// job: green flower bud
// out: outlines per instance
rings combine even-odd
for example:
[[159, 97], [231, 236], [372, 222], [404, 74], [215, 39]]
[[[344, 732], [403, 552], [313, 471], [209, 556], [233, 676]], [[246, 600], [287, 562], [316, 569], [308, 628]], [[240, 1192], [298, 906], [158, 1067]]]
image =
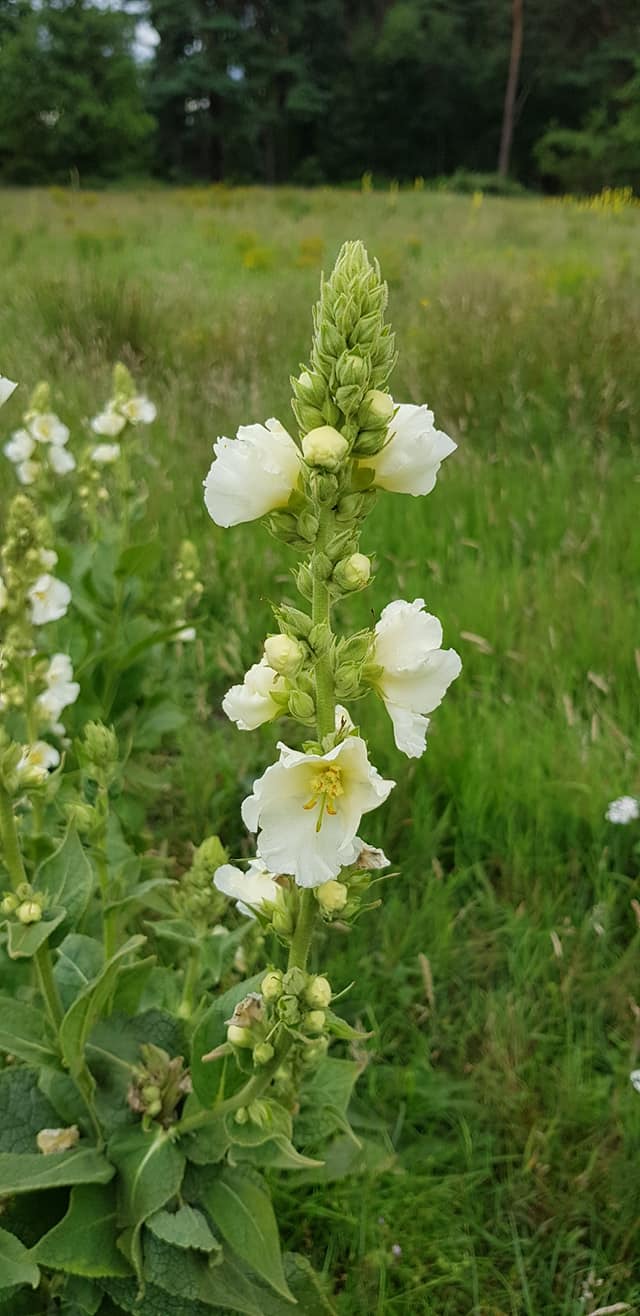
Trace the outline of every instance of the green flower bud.
[[268, 1003], [273, 1002], [279, 999], [283, 992], [283, 976], [281, 970], [272, 970], [266, 974], [261, 984], [261, 991], [264, 1001]]
[[354, 353], [345, 352], [337, 362], [336, 375], [339, 385], [344, 386], [355, 386], [359, 389], [363, 388], [368, 382], [369, 374], [369, 365], [366, 359]]
[[254, 1044], [254, 1039], [249, 1028], [239, 1026], [234, 1024], [230, 1024], [227, 1029], [227, 1041], [233, 1045], [241, 1049], [252, 1049]]
[[30, 925], [41, 921], [42, 915], [42, 906], [36, 901], [25, 901], [17, 908], [16, 915], [19, 921], [25, 925]]
[[300, 565], [296, 574], [296, 581], [298, 589], [304, 598], [311, 600], [313, 593], [313, 578], [309, 566], [305, 563]]
[[327, 504], [332, 503], [336, 496], [338, 489], [338, 482], [334, 474], [328, 473], [317, 473], [314, 478], [313, 484], [316, 497], [322, 503]]
[[267, 638], [264, 644], [264, 654], [267, 662], [271, 668], [281, 675], [286, 676], [293, 676], [299, 669], [304, 659], [304, 650], [298, 641], [285, 634], [279, 634]]
[[320, 425], [306, 434], [302, 441], [302, 450], [305, 461], [309, 464], [332, 472], [338, 469], [348, 453], [349, 445], [346, 439], [333, 427], [326, 425]]
[[360, 668], [357, 664], [349, 663], [342, 663], [336, 668], [335, 677], [335, 690], [336, 696], [340, 699], [345, 699], [357, 697], [361, 691], [361, 683]]
[[312, 725], [315, 721], [316, 714], [315, 703], [311, 695], [301, 690], [292, 690], [289, 696], [288, 706], [291, 716], [304, 725]]
[[162, 1112], [162, 1102], [159, 1098], [147, 1105], [146, 1112], [147, 1116], [154, 1118]]
[[114, 730], [100, 722], [88, 722], [85, 727], [83, 740], [81, 748], [89, 774], [99, 777], [112, 778], [118, 761], [118, 743]]
[[280, 998], [277, 1004], [277, 1012], [280, 1018], [286, 1025], [293, 1026], [299, 1022], [301, 1014], [300, 1007], [295, 996], [287, 995]]
[[284, 939], [289, 939], [293, 933], [293, 923], [291, 915], [287, 909], [281, 908], [276, 908], [273, 913], [271, 921], [274, 930], [278, 936]]
[[248, 1108], [248, 1114], [250, 1121], [259, 1127], [267, 1127], [271, 1121], [271, 1113], [267, 1103], [259, 1100], [252, 1101]]
[[275, 1053], [274, 1048], [270, 1043], [265, 1041], [258, 1043], [254, 1049], [253, 1055], [254, 1063], [258, 1065], [263, 1065], [267, 1064], [272, 1060]]
[[234, 1120], [238, 1125], [243, 1125], [247, 1123], [249, 1119], [249, 1113], [247, 1107], [240, 1107], [235, 1111]]
[[372, 389], [366, 394], [358, 414], [358, 422], [361, 429], [365, 430], [372, 429], [387, 428], [393, 416], [394, 410], [394, 402], [389, 394], [377, 389]]
[[348, 592], [364, 588], [368, 584], [371, 573], [371, 563], [368, 557], [360, 553], [355, 553], [338, 563], [333, 574], [333, 578], [342, 589]]
[[14, 893], [8, 892], [4, 896], [0, 904], [0, 911], [7, 916], [15, 912], [18, 906], [18, 898]]
[[315, 407], [303, 402], [297, 400], [292, 403], [292, 407], [302, 431], [306, 432], [324, 424], [325, 420], [324, 412]]
[[161, 1096], [161, 1091], [157, 1084], [147, 1084], [142, 1089], [141, 1095], [145, 1102], [146, 1103], [151, 1103], [157, 1101]]
[[324, 1010], [318, 1009], [306, 1013], [303, 1021], [304, 1031], [311, 1034], [319, 1034], [323, 1032], [325, 1026], [326, 1018]]
[[323, 911], [327, 913], [337, 913], [344, 909], [348, 899], [348, 889], [345, 884], [334, 879], [326, 882], [314, 889], [315, 897]]
[[18, 885], [16, 892], [18, 901], [24, 901], [32, 898], [33, 890], [29, 882], [23, 882]]
[[332, 998], [332, 990], [329, 980], [323, 976], [313, 976], [308, 984], [305, 993], [305, 1000], [312, 1010], [322, 1010], [328, 1007]]
[[326, 383], [322, 376], [316, 372], [311, 372], [307, 370], [303, 370], [298, 378], [291, 381], [295, 394], [299, 400], [321, 410], [327, 395]]
[[308, 543], [313, 543], [317, 536], [319, 527], [319, 520], [310, 510], [304, 510], [297, 518], [298, 535]]
[[83, 801], [77, 800], [66, 803], [64, 811], [69, 823], [76, 827], [77, 831], [82, 835], [89, 833], [95, 825], [97, 816], [94, 807]]
[[288, 633], [292, 634], [297, 638], [306, 639], [309, 635], [313, 624], [312, 619], [309, 615], [298, 609], [289, 605], [283, 604], [275, 610], [276, 617], [282, 622]]
[[387, 441], [387, 433], [386, 429], [363, 429], [359, 434], [354, 444], [353, 451], [354, 455], [360, 457], [373, 456], [381, 452]]
[[306, 988], [308, 977], [304, 971], [298, 967], [294, 966], [286, 972], [283, 978], [283, 987], [285, 992], [296, 996], [300, 995]]

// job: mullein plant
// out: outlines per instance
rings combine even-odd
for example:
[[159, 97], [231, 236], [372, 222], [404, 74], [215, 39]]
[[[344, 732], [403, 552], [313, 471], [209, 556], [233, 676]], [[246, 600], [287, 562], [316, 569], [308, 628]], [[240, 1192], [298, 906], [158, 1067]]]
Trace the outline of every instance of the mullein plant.
[[[336, 1010], [343, 986], [308, 964], [314, 928], [352, 920], [375, 903], [370, 893], [390, 861], [361, 835], [363, 817], [385, 802], [395, 783], [379, 775], [352, 714], [357, 701], [373, 690], [388, 710], [397, 746], [412, 758], [425, 752], [428, 718], [461, 668], [456, 653], [442, 648], [442, 629], [420, 599], [389, 602], [374, 628], [338, 635], [332, 626], [333, 606], [370, 585], [372, 569], [359, 535], [381, 489], [423, 495], [433, 490], [441, 461], [455, 448], [425, 407], [395, 403], [386, 388], [395, 360], [394, 338], [384, 319], [386, 288], [360, 242], [345, 245], [317, 306], [310, 363], [293, 382], [297, 437], [273, 419], [218, 440], [205, 491], [207, 509], [221, 527], [258, 519], [301, 556], [295, 571], [302, 606], [280, 603], [261, 657], [223, 700], [224, 712], [245, 732], [286, 714], [304, 729], [301, 749], [280, 743], [278, 760], [257, 779], [242, 806], [243, 822], [256, 837], [255, 856], [243, 866], [231, 862], [217, 837], [205, 838], [178, 884], [167, 878], [162, 850], [138, 857], [126, 841], [115, 805], [125, 779], [116, 735], [102, 722], [90, 722], [63, 762], [32, 758], [41, 727], [75, 697], [75, 681], [59, 653], [41, 665], [36, 634], [69, 606], [68, 587], [53, 575], [49, 531], [23, 493], [11, 505], [2, 562], [8, 693], [0, 758], [0, 831], [4, 883], [0, 936], [0, 1122], [0, 1314], [104, 1316], [115, 1311], [148, 1316], [206, 1316], [213, 1311], [275, 1316], [335, 1311], [325, 1286], [302, 1255], [282, 1253], [267, 1175], [281, 1170], [321, 1179], [329, 1151], [333, 1178], [350, 1172], [363, 1150], [347, 1119], [350, 1095], [360, 1067], [355, 1059], [327, 1054], [334, 1038], [361, 1047], [361, 1036]], [[190, 545], [183, 545], [174, 579], [176, 627], [197, 601], [199, 565]], [[231, 933], [221, 922], [230, 899], [242, 916]], [[45, 828], [33, 821], [42, 796], [47, 803]]]

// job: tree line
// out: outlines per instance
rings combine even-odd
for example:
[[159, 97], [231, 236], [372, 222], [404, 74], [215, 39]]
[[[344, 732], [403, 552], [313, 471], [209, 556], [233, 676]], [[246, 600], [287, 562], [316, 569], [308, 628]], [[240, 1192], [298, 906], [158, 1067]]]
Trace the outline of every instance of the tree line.
[[[153, 175], [169, 181], [292, 182], [303, 184], [353, 182], [369, 171], [376, 178], [406, 180], [486, 175], [488, 184], [509, 178], [549, 190], [596, 190], [604, 185], [640, 187], [640, 13], [636, 0], [449, 0], [139, 0], [106, 7], [84, 0], [0, 0], [0, 180], [21, 183], [66, 181], [74, 177], [88, 183]], [[142, 59], [135, 43], [140, 19], [151, 25], [156, 43], [151, 58]]]

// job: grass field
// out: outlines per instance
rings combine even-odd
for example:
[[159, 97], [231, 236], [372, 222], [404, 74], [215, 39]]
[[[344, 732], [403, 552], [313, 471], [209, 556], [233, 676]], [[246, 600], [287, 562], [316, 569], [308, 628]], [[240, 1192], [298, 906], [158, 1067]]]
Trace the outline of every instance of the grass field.
[[[569, 204], [409, 194], [210, 189], [97, 195], [61, 191], [4, 193], [0, 201], [1, 371], [27, 385], [49, 378], [60, 414], [78, 424], [108, 397], [110, 365], [121, 356], [160, 406], [149, 467], [150, 511], [169, 564], [187, 533], [201, 549], [206, 586], [195, 648], [183, 667], [177, 695], [190, 715], [173, 761], [171, 798], [154, 821], [153, 844], [179, 845], [217, 829], [235, 854], [247, 848], [238, 813], [248, 783], [273, 756], [273, 727], [246, 739], [219, 715], [221, 693], [258, 657], [273, 598], [293, 596], [287, 552], [256, 527], [218, 531], [203, 512], [201, 488], [214, 438], [254, 419], [290, 417], [288, 377], [308, 353], [311, 302], [343, 239], [360, 236], [382, 263], [401, 354], [392, 385], [396, 399], [429, 403], [459, 446], [430, 499], [385, 498], [367, 524], [365, 548], [377, 557], [377, 583], [353, 606], [362, 622], [391, 598], [423, 596], [463, 658], [464, 672], [433, 719], [428, 753], [416, 764], [392, 751], [383, 712], [366, 705], [375, 764], [399, 785], [366, 836], [383, 844], [401, 874], [386, 886], [383, 909], [317, 949], [335, 982], [355, 981], [349, 1014], [375, 1031], [353, 1114], [356, 1128], [374, 1134], [383, 1148], [378, 1173], [317, 1187], [281, 1177], [276, 1196], [285, 1239], [336, 1278], [342, 1315], [578, 1316], [618, 1302], [640, 1310], [639, 1213], [640, 1097], [628, 1080], [640, 1052], [638, 825], [616, 828], [603, 819], [609, 799], [638, 791], [638, 652], [640, 211], [586, 213]], [[1, 491], [15, 487], [6, 462]]]

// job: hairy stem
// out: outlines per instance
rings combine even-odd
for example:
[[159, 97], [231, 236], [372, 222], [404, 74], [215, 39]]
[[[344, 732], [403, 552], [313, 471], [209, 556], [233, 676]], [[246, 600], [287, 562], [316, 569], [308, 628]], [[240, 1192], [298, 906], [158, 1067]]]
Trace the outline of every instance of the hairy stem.
[[15, 888], [26, 881], [26, 876], [20, 848], [15, 817], [11, 798], [4, 787], [0, 785], [0, 831], [2, 836], [4, 863]]
[[44, 943], [37, 951], [34, 956], [34, 962], [40, 991], [45, 1003], [50, 1020], [56, 1032], [61, 1024], [64, 1012], [57, 985], [53, 976], [51, 957], [48, 945]]

